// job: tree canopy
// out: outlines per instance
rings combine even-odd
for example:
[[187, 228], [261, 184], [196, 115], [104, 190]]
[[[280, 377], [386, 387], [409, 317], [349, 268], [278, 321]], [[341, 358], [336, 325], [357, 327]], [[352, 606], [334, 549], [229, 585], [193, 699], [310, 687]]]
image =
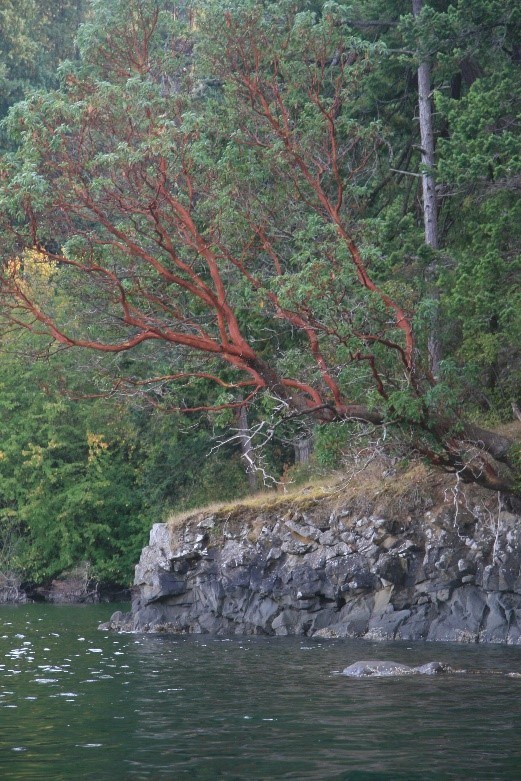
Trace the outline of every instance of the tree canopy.
[[[37, 89], [11, 108], [3, 127], [10, 140], [0, 162], [0, 222], [2, 229], [1, 317], [6, 334], [21, 329], [38, 349], [68, 356], [63, 370], [77, 387], [73, 355], [98, 356], [82, 392], [90, 397], [147, 395], [153, 406], [222, 416], [221, 425], [234, 425], [247, 407], [253, 429], [265, 436], [264, 421], [317, 429], [325, 451], [335, 452], [334, 426], [346, 441], [355, 425], [377, 430], [464, 479], [519, 496], [521, 459], [518, 445], [486, 426], [506, 419], [521, 401], [519, 210], [519, 125], [520, 89], [519, 10], [504, 0], [474, 0], [470, 3], [345, 2], [268, 2], [200, 0], [191, 4], [159, 0], [95, 0], [76, 38], [77, 57], [60, 64], [58, 86]], [[173, 424], [152, 423], [166, 440], [138, 465], [127, 446], [148, 418], [142, 411], [140, 420], [110, 452], [114, 468], [131, 493], [145, 474], [150, 495], [182, 494], [185, 438]], [[433, 148], [429, 163], [422, 154], [418, 112], [418, 74], [422, 64], [429, 70], [426, 110], [432, 112]], [[425, 242], [421, 183], [428, 173], [438, 219], [437, 242]], [[71, 471], [90, 481], [96, 460], [90, 457], [89, 424], [82, 419], [83, 453], [68, 456]], [[181, 476], [166, 479], [160, 468], [171, 459]], [[94, 482], [93, 502], [104, 501], [105, 484]], [[195, 439], [204, 450], [209, 440], [204, 425]], [[22, 31], [11, 49], [25, 57]], [[207, 476], [219, 474], [219, 459], [208, 463]], [[80, 5], [73, 3], [62, 6], [67, 19]], [[40, 458], [51, 457], [49, 437]], [[101, 444], [95, 458], [108, 460]], [[229, 481], [242, 490], [239, 476]], [[96, 521], [103, 532], [106, 515]]]
[[[45, 334], [59, 343], [117, 355], [139, 347], [141, 361], [158, 346], [169, 348], [166, 372], [141, 378], [119, 376], [120, 385], [211, 380], [219, 392], [193, 408], [234, 408], [250, 403], [263, 391], [289, 415], [309, 415], [320, 421], [355, 420], [374, 425], [397, 424], [424, 455], [461, 475], [507, 491], [515, 491], [515, 478], [501, 473], [489, 455], [516, 470], [509, 442], [466, 421], [451, 383], [431, 373], [427, 351], [427, 330], [418, 315], [428, 305], [402, 274], [395, 275], [372, 236], [373, 219], [367, 205], [380, 181], [383, 157], [388, 154], [389, 132], [374, 110], [373, 85], [393, 54], [382, 40], [370, 42], [350, 26], [349, 13], [342, 3], [324, 3], [318, 10], [303, 3], [200, 2], [182, 13], [172, 3], [114, 1], [95, 4], [96, 14], [79, 36], [80, 60], [62, 67], [60, 89], [36, 95], [12, 108], [7, 125], [18, 150], [3, 161], [1, 203], [4, 232], [12, 237], [3, 275], [3, 310], [8, 321]], [[441, 170], [456, 181], [459, 157], [451, 144], [472, 117], [475, 81], [459, 107], [449, 101], [446, 111], [451, 130]], [[489, 152], [498, 167], [496, 179], [516, 177], [516, 160], [511, 141], [516, 127], [505, 123]], [[53, 288], [31, 287], [27, 258], [46, 269]], [[434, 36], [442, 14], [418, 17]], [[462, 35], [448, 8], [443, 20], [456, 38]], [[487, 81], [480, 79], [480, 100], [486, 100]], [[415, 46], [430, 44], [423, 28]], [[401, 22], [414, 35], [414, 17]]]
[[74, 39], [78, 26], [84, 19], [86, 4], [85, 0], [25, 0], [3, 0], [0, 10], [0, 117], [4, 116], [9, 106], [23, 97], [25, 92], [35, 87], [49, 87], [56, 84], [57, 80], [56, 70], [61, 61], [74, 55]]

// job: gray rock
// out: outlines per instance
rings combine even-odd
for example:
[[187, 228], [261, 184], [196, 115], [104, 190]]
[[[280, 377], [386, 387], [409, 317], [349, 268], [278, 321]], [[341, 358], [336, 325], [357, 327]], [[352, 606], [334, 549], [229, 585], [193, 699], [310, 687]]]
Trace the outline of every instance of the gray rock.
[[283, 542], [281, 546], [281, 552], [293, 555], [304, 555], [310, 551], [314, 549], [313, 543], [302, 542], [297, 539], [288, 539]]
[[284, 525], [293, 532], [300, 537], [307, 538], [313, 540], [317, 540], [321, 535], [320, 530], [313, 526], [305, 524], [299, 524], [294, 521], [290, 520], [286, 520]]
[[295, 610], [288, 609], [279, 614], [272, 622], [272, 628], [276, 635], [283, 636], [296, 634], [295, 630], [300, 623], [299, 613]]
[[466, 500], [457, 508], [442, 485], [426, 513], [420, 502], [403, 502], [405, 516], [397, 512], [399, 501], [373, 509], [363, 500], [364, 514], [356, 512], [356, 501], [347, 509], [338, 498], [302, 511], [265, 510], [254, 519], [249, 510], [242, 525], [240, 518], [195, 515], [179, 528], [155, 523], [136, 569], [134, 600], [131, 617], [111, 620], [108, 627], [144, 631], [198, 632], [356, 637], [371, 639], [444, 640], [463, 642], [494, 642], [521, 645], [521, 517], [502, 512], [491, 526], [488, 496], [475, 487], [467, 489]]
[[424, 640], [427, 638], [435, 613], [435, 609], [432, 603], [425, 603], [416, 607], [416, 608], [406, 620], [397, 627], [395, 635], [395, 639], [408, 640]]
[[370, 619], [367, 632], [364, 636], [366, 639], [377, 640], [390, 640], [394, 639], [399, 628], [411, 615], [411, 610], [403, 610], [401, 611], [395, 611], [379, 616], [375, 616]]
[[[438, 661], [434, 661], [412, 668], [419, 674], [430, 675], [451, 672], [456, 672], [450, 666], [444, 663]], [[458, 670], [460, 673], [465, 671]]]
[[375, 571], [381, 578], [394, 585], [399, 586], [404, 583], [407, 573], [407, 565], [405, 560], [396, 552], [381, 555], [375, 567]]
[[392, 661], [388, 661], [371, 660], [369, 661], [361, 661], [351, 664], [343, 670], [342, 674], [349, 677], [359, 678], [372, 677], [400, 677], [412, 675], [430, 675], [450, 672], [454, 671], [449, 666], [441, 662], [436, 661], [413, 667], [400, 663]]
[[387, 661], [369, 660], [371, 661], [359, 661], [352, 664], [345, 668], [342, 672], [343, 675], [356, 678], [369, 677], [387, 677], [396, 676], [411, 675], [415, 672], [412, 667], [397, 662]]
[[450, 599], [441, 605], [439, 616], [434, 620], [429, 631], [427, 639], [432, 640], [463, 642], [478, 642], [480, 633], [484, 625], [489, 610], [487, 606], [487, 595], [475, 586], [466, 585], [454, 591]]

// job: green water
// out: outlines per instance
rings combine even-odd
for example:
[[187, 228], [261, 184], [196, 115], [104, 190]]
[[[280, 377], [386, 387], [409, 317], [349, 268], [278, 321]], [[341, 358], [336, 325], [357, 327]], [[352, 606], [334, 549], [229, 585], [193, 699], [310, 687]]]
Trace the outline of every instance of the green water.
[[[0, 608], [0, 778], [4, 781], [72, 781], [78, 779], [105, 781], [247, 780], [262, 781], [275, 779], [356, 781], [366, 779], [382, 781], [459, 779], [511, 781], [521, 778], [521, 680], [497, 673], [521, 672], [521, 648], [374, 643], [296, 639], [181, 637], [117, 635], [96, 631], [98, 622], [107, 619], [114, 607], [65, 607], [32, 605]], [[347, 665], [361, 658], [394, 659], [411, 665], [434, 659], [481, 671], [479, 675], [353, 680], [337, 674]]]

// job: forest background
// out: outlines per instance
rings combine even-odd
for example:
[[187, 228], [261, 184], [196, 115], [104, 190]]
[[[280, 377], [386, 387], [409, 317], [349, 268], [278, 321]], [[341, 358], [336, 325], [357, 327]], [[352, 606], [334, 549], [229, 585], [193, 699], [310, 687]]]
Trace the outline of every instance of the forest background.
[[[240, 33], [299, 28], [301, 40], [279, 54], [286, 83], [305, 81], [297, 66], [333, 19], [330, 49], [320, 68], [328, 74], [340, 65], [349, 85], [349, 110], [341, 106], [343, 140], [353, 138], [348, 201], [354, 233], [378, 289], [405, 312], [425, 358], [423, 374], [434, 379], [415, 390], [417, 376], [391, 364], [383, 347], [404, 355], [406, 348], [387, 324], [387, 308], [356, 292], [351, 279], [334, 280], [332, 238], [311, 213], [301, 220], [290, 210], [286, 185], [265, 187], [264, 214], [271, 213], [289, 262], [278, 288], [259, 287], [251, 297], [232, 275], [226, 279], [240, 327], [261, 356], [310, 388], [321, 382], [334, 392], [338, 384], [369, 409], [386, 408], [371, 420], [340, 420], [341, 403], [315, 404], [307, 415], [272, 387], [241, 405], [249, 386], [208, 358], [202, 368], [191, 353], [172, 352], [162, 343], [111, 353], [60, 344], [44, 323], [22, 317], [4, 289], [0, 373], [0, 569], [15, 569], [27, 583], [41, 583], [82, 561], [90, 561], [96, 579], [127, 585], [151, 524], [175, 511], [247, 495], [269, 477], [282, 482], [341, 467], [353, 452], [375, 453], [383, 448], [402, 460], [414, 452], [456, 470], [431, 421], [441, 413], [492, 429], [519, 415], [521, 378], [521, 158], [519, 140], [521, 109], [521, 7], [505, 0], [352, 2], [202, 3], [193, 5], [154, 0], [4, 0], [0, 9], [0, 97], [3, 190], [4, 268], [23, 265], [21, 294], [38, 298], [66, 323], [77, 319], [95, 343], [114, 336], [114, 326], [88, 283], [69, 285], [59, 261], [62, 225], [47, 238], [45, 264], [37, 252], [20, 254], [5, 225], [16, 235], [21, 200], [38, 185], [26, 183], [44, 156], [45, 132], [60, 129], [67, 104], [70, 137], [76, 138], [89, 106], [85, 98], [88, 83], [93, 103], [108, 89], [112, 103], [125, 99], [124, 114], [138, 123], [147, 111], [165, 111], [173, 96], [184, 95], [183, 122], [204, 122], [204, 133], [198, 130], [195, 164], [213, 173], [216, 158], [207, 157], [208, 143], [219, 149], [219, 175], [212, 198], [229, 221], [228, 244], [238, 245], [241, 221], [221, 194], [232, 187], [221, 139], [240, 121], [223, 86], [237, 68]], [[303, 337], [294, 313], [303, 319], [315, 295], [314, 333], [323, 329], [323, 342], [333, 334], [328, 307], [350, 297], [342, 348], [320, 347], [333, 370], [321, 368], [311, 340]], [[434, 136], [434, 169], [425, 166], [418, 115], [418, 67], [428, 64]], [[423, 180], [428, 173], [434, 182], [438, 222], [435, 242], [425, 240]], [[246, 178], [259, 177], [242, 198], [265, 186], [268, 168], [236, 156], [230, 164]], [[153, 68], [131, 71], [149, 30]], [[308, 140], [314, 131], [297, 94], [294, 100]], [[90, 305], [89, 316], [79, 314], [78, 297]], [[204, 322], [204, 313], [197, 310], [191, 327]], [[367, 311], [378, 325], [369, 334]], [[265, 253], [280, 246], [264, 240]], [[149, 132], [147, 155], [156, 140]], [[105, 165], [122, 166], [114, 156]], [[317, 415], [319, 406], [334, 412]]]

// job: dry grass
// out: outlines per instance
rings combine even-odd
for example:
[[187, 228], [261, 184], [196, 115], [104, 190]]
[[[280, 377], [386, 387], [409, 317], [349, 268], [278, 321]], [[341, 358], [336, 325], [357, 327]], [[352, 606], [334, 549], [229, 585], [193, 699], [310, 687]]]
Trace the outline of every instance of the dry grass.
[[189, 510], [174, 514], [167, 519], [167, 523], [172, 527], [178, 527], [189, 521], [198, 521], [213, 515], [219, 518], [234, 516], [246, 511], [260, 513], [291, 506], [297, 508], [305, 505], [309, 506], [334, 494], [345, 479], [345, 475], [335, 473], [325, 477], [317, 478], [293, 489], [287, 488], [284, 492], [272, 491], [263, 491], [231, 503], [213, 503], [201, 508]]
[[360, 471], [348, 470], [319, 477], [293, 489], [288, 488], [283, 492], [261, 492], [232, 503], [216, 503], [170, 516], [167, 521], [171, 528], [178, 528], [188, 523], [197, 523], [213, 515], [218, 520], [240, 519], [245, 525], [252, 525], [260, 514], [276, 511], [280, 513], [306, 511], [319, 504], [324, 504], [330, 512], [348, 507], [354, 512], [365, 514], [378, 512], [380, 507], [396, 506], [402, 509], [428, 495], [436, 483], [436, 477], [440, 475], [419, 462], [414, 462], [384, 477], [385, 468], [389, 466], [376, 460]]
[[[287, 485], [284, 491], [263, 491], [231, 503], [213, 503], [204, 507], [173, 514], [166, 521], [173, 528], [179, 528], [188, 523], [197, 523], [212, 516], [218, 520], [236, 520], [245, 525], [254, 526], [259, 515], [276, 510], [280, 513], [304, 511], [322, 503], [329, 512], [348, 507], [355, 514], [389, 514], [394, 512], [403, 517], [421, 506], [428, 497], [442, 504], [450, 477], [418, 460], [386, 472], [391, 462], [374, 459], [363, 469], [349, 468], [344, 471], [316, 477], [302, 485], [292, 487]], [[493, 431], [516, 440], [521, 439], [521, 421], [513, 421], [494, 427]]]
[[492, 430], [501, 435], [511, 438], [515, 440], [521, 439], [521, 421], [516, 421], [518, 420], [496, 426]]

